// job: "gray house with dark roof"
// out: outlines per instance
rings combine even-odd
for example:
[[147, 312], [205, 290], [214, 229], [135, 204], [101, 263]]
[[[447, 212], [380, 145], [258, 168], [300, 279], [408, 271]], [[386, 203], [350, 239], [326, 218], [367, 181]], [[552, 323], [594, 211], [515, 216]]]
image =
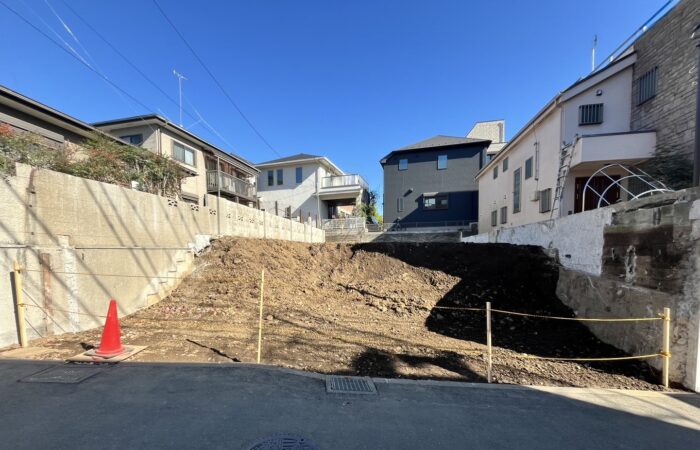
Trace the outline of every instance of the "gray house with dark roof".
[[358, 216], [357, 207], [368, 199], [368, 185], [359, 174], [347, 174], [327, 158], [322, 156], [301, 153], [294, 155], [265, 162], [255, 165], [260, 171], [257, 184], [261, 208], [279, 215], [307, 220], [318, 221], [319, 225], [333, 219], [340, 219]]
[[478, 186], [474, 177], [483, 165], [486, 151], [492, 141], [485, 139], [439, 135], [393, 151], [380, 160], [384, 173], [384, 220], [385, 224], [394, 223], [408, 227], [440, 227], [449, 226], [467, 228], [470, 224], [478, 221]]

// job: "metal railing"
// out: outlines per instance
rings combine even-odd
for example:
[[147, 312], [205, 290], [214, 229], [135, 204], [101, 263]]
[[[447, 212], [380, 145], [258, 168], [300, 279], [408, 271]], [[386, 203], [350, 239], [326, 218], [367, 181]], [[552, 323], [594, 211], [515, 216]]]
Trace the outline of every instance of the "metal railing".
[[[209, 192], [216, 191], [220, 188], [222, 192], [254, 199], [256, 195], [256, 186], [252, 184], [226, 173], [213, 170], [207, 171], [207, 187]], [[219, 175], [220, 184], [217, 184], [217, 172]]]
[[475, 230], [477, 226], [476, 222], [457, 220], [452, 221], [419, 222], [407, 222], [387, 223], [381, 224], [381, 231], [405, 231], [410, 229], [427, 228], [457, 228]]
[[333, 219], [326, 219], [322, 220], [322, 229], [327, 230], [350, 229], [364, 229], [365, 227], [366, 218], [362, 217], [347, 217], [349, 218]]
[[368, 185], [364, 179], [360, 175], [356, 174], [348, 174], [344, 175], [324, 177], [321, 180], [321, 189], [328, 188], [357, 186], [359, 186], [364, 189], [368, 189]]

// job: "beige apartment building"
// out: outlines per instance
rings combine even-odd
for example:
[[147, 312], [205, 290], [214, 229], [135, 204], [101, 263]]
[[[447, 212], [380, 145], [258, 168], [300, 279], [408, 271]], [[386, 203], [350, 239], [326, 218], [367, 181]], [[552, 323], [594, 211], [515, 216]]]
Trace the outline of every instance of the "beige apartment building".
[[182, 182], [182, 199], [206, 207], [206, 194], [218, 195], [248, 206], [256, 207], [258, 203], [257, 199], [256, 178], [259, 171], [253, 164], [238, 156], [226, 152], [179, 126], [158, 115], [153, 114], [99, 122], [92, 124], [97, 128], [125, 142], [145, 148], [157, 154], [167, 156], [178, 162], [188, 175]]

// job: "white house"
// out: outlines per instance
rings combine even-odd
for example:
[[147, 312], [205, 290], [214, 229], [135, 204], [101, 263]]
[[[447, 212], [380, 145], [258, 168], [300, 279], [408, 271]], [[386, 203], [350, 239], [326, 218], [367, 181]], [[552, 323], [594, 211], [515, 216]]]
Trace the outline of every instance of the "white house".
[[260, 171], [257, 185], [261, 209], [281, 215], [320, 222], [324, 220], [351, 217], [358, 214], [357, 207], [362, 203], [368, 201], [368, 185], [359, 174], [347, 174], [326, 157], [301, 153], [255, 165]]
[[[633, 51], [629, 51], [604, 68], [578, 81], [547, 103], [483, 168], [476, 176], [479, 184], [479, 231], [484, 232], [501, 227], [510, 227], [558, 217], [597, 207], [598, 198], [591, 195], [583, 196], [584, 185], [600, 168], [612, 163], [637, 164], [652, 156], [656, 146], [656, 132], [652, 130], [632, 132], [631, 124], [633, 72], [636, 56]], [[607, 175], [593, 177], [589, 183], [611, 203], [626, 199], [626, 193], [611, 181], [625, 175], [612, 168]]]

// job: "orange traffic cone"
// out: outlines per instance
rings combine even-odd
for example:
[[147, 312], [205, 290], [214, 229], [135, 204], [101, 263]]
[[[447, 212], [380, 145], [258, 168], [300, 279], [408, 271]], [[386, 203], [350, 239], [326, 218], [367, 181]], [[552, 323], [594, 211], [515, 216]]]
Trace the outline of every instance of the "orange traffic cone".
[[117, 305], [115, 300], [111, 298], [99, 349], [95, 351], [95, 355], [105, 358], [110, 358], [121, 354], [125, 352], [125, 350], [121, 343], [120, 334], [120, 328], [117, 311]]

